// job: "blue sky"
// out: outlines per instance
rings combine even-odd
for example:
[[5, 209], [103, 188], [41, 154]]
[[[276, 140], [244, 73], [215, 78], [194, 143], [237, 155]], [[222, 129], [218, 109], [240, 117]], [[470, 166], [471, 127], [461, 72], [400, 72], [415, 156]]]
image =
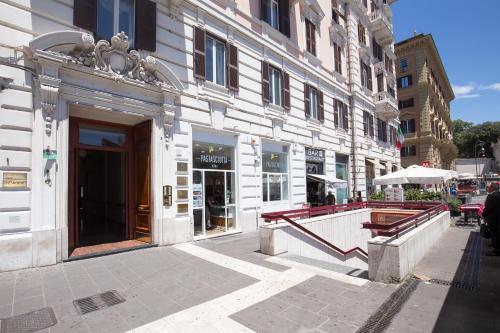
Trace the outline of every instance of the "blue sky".
[[451, 104], [451, 119], [460, 119], [476, 123], [481, 123], [487, 121], [500, 121], [500, 21], [498, 17], [500, 10], [500, 0], [399, 0], [392, 5], [395, 42], [412, 37], [414, 29], [419, 33], [432, 34], [440, 54], [456, 97]]

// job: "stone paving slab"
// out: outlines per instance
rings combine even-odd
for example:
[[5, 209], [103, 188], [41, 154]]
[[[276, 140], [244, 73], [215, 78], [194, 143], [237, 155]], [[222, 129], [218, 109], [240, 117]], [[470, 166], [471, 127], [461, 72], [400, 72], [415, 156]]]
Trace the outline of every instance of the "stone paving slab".
[[[387, 330], [387, 332], [450, 332], [500, 332], [500, 257], [488, 257], [483, 255], [489, 248], [490, 241], [486, 240], [483, 244], [478, 289], [470, 290], [425, 282], [421, 282], [415, 291], [396, 316]], [[469, 228], [453, 227], [447, 232], [438, 244], [431, 249], [423, 260], [416, 266], [415, 271], [420, 274], [432, 278], [450, 281], [460, 279], [467, 260], [466, 249], [469, 240], [477, 230]]]
[[290, 268], [288, 267], [266, 261], [269, 256], [260, 253], [259, 233], [258, 232], [250, 232], [227, 237], [218, 237], [199, 241], [194, 244], [211, 250], [226, 255], [249, 262], [268, 268], [278, 271], [284, 271]]
[[[259, 281], [253, 278], [190, 255], [171, 247], [160, 247], [65, 263], [52, 266], [0, 274], [0, 319], [49, 306], [54, 309], [59, 324], [50, 328], [49, 332], [123, 332], [196, 305], [246, 287]], [[72, 303], [76, 299], [89, 296], [109, 290], [116, 290], [127, 299], [124, 303], [81, 316], [77, 312]]]

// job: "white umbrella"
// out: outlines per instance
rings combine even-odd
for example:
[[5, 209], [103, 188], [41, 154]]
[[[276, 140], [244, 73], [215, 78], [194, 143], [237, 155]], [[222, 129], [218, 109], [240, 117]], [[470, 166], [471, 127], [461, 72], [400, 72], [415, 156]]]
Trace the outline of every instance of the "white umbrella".
[[476, 176], [474, 174], [470, 173], [460, 173], [458, 176], [459, 179], [467, 180], [468, 179], [476, 179]]
[[453, 176], [452, 172], [449, 170], [430, 168], [420, 166], [416, 165], [412, 165], [405, 169], [399, 170], [395, 172], [373, 179], [373, 185], [409, 184], [439, 184], [452, 178]]

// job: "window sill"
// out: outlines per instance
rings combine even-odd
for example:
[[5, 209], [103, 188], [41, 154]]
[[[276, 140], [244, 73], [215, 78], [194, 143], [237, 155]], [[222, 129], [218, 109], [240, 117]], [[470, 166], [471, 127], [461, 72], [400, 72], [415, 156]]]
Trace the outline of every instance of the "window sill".
[[285, 47], [289, 39], [289, 38], [285, 35], [279, 30], [272, 26], [268, 23], [265, 21], [261, 21], [262, 33], [264, 36], [267, 35], [277, 41], [284, 47]]
[[320, 66], [322, 62], [321, 61], [319, 58], [310, 52], [306, 50], [304, 51], [304, 55], [308, 62], [309, 63], [314, 66], [316, 67]]
[[321, 128], [323, 124], [319, 121], [320, 120], [308, 118], [306, 121], [307, 121], [307, 129], [308, 129], [314, 132], [321, 132]]
[[364, 94], [368, 97], [372, 98], [372, 91], [366, 87], [362, 86], [361, 89]]
[[347, 78], [343, 75], [342, 74], [335, 71], [334, 72], [333, 74], [335, 78], [339, 83], [344, 84], [347, 80]]
[[201, 89], [200, 95], [204, 95], [208, 97], [224, 104], [232, 104], [232, 97], [230, 91], [227, 87], [216, 84], [210, 81], [203, 81], [197, 84]]
[[273, 119], [285, 120], [287, 112], [286, 111], [283, 107], [275, 105], [275, 104], [270, 103], [265, 106], [265, 115]]

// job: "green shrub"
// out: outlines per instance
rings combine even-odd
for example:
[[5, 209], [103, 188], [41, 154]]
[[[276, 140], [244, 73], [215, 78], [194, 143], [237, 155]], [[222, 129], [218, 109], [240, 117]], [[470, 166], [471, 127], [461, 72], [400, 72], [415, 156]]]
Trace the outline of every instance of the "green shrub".
[[384, 192], [382, 191], [378, 191], [370, 195], [369, 199], [372, 200], [384, 200], [385, 198]]
[[441, 200], [441, 194], [436, 192], [424, 192], [422, 197], [424, 198], [421, 200], [436, 201]]
[[460, 211], [460, 209], [459, 208], [462, 203], [461, 201], [455, 198], [452, 198], [448, 199], [447, 203], [451, 211]]
[[423, 200], [423, 193], [418, 189], [412, 188], [408, 188], [410, 189], [405, 190], [405, 200], [410, 201], [418, 201]]

